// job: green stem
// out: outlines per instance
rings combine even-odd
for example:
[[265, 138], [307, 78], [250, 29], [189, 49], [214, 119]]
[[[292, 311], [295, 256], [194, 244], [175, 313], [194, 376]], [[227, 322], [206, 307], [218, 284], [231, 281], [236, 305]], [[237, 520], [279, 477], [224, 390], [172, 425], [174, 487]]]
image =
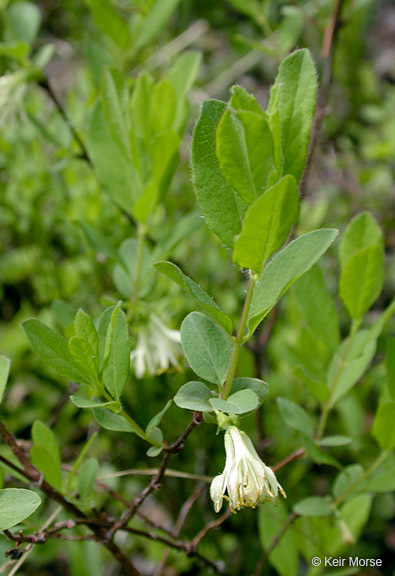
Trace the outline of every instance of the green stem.
[[132, 299], [132, 303], [135, 304], [138, 302], [139, 291], [140, 289], [141, 277], [143, 258], [144, 245], [145, 233], [145, 228], [139, 223], [137, 230], [137, 239], [138, 241], [137, 246], [136, 265], [135, 272], [134, 291]]
[[355, 335], [358, 330], [361, 323], [361, 319], [356, 320], [354, 319], [352, 323], [348, 339], [347, 345], [341, 358], [330, 389], [331, 394], [326, 402], [324, 403], [315, 439], [317, 441], [321, 438], [325, 430], [326, 425], [328, 417], [332, 407], [331, 404], [331, 395], [335, 389], [342, 372], [344, 365], [344, 359], [347, 358], [351, 346]]
[[350, 493], [354, 491], [357, 486], [358, 486], [367, 479], [390, 454], [391, 453], [387, 451], [383, 451], [362, 476], [352, 484], [348, 488], [336, 501], [334, 505], [338, 506], [345, 500]]
[[[135, 430], [140, 437], [148, 442], [152, 445], [156, 446], [156, 444], [151, 440], [147, 434], [135, 420], [120, 406], [118, 412], [122, 417], [126, 419]], [[106, 400], [114, 402], [114, 398], [104, 389], [102, 393]]]
[[238, 362], [242, 346], [244, 342], [244, 337], [247, 321], [255, 284], [256, 281], [254, 277], [250, 275], [249, 282], [238, 329], [235, 339], [233, 343], [233, 347], [226, 378], [224, 386], [220, 397], [226, 400], [229, 395], [230, 391], [237, 367]]

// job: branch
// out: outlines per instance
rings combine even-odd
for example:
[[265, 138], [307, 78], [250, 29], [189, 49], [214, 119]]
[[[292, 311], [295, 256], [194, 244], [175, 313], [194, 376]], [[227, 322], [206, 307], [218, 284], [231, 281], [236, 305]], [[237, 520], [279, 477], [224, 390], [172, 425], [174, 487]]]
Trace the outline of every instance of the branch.
[[141, 576], [141, 574], [127, 556], [122, 551], [114, 541], [108, 538], [107, 530], [102, 521], [89, 517], [76, 506], [64, 498], [64, 496], [44, 480], [41, 473], [32, 465], [27, 457], [19, 447], [15, 438], [7, 429], [2, 421], [0, 421], [0, 434], [11, 449], [24, 468], [17, 471], [31, 482], [33, 486], [37, 487], [53, 500], [57, 502], [66, 510], [88, 527], [121, 565], [128, 576]]
[[259, 562], [256, 570], [252, 576], [260, 576], [267, 560], [270, 555], [280, 542], [287, 530], [291, 525], [296, 518], [298, 514], [292, 512], [282, 527], [279, 532], [272, 541], [269, 546], [264, 553]]
[[88, 151], [82, 139], [77, 131], [74, 126], [61, 102], [51, 86], [47, 78], [43, 78], [39, 83], [39, 84], [45, 91], [53, 102], [58, 111], [72, 134], [74, 139], [78, 144], [81, 150], [80, 158], [87, 161], [91, 166], [91, 161], [89, 156]]
[[184, 431], [172, 445], [165, 445], [164, 450], [165, 453], [160, 467], [157, 473], [152, 478], [149, 484], [144, 489], [135, 499], [133, 503], [126, 512], [124, 512], [118, 522], [113, 525], [109, 532], [109, 536], [113, 536], [115, 532], [127, 525], [136, 513], [138, 509], [148, 496], [154, 491], [159, 489], [166, 470], [172, 455], [181, 451], [186, 439], [195, 427], [201, 423], [202, 419], [202, 414], [199, 412], [195, 412], [191, 421]]
[[325, 110], [332, 79], [333, 59], [334, 50], [336, 42], [337, 32], [339, 28], [342, 0], [336, 0], [330, 20], [325, 31], [321, 51], [321, 55], [323, 59], [323, 68], [321, 88], [319, 94], [316, 111], [313, 123], [309, 148], [305, 169], [301, 180], [299, 189], [301, 199], [305, 196], [307, 181], [312, 162], [313, 157], [317, 142], [319, 130], [323, 119], [325, 115]]

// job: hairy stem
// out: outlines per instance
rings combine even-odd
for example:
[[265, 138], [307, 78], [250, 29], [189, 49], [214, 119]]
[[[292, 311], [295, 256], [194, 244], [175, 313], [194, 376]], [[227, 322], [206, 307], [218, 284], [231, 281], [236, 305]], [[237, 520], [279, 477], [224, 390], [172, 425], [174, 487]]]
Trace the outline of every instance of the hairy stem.
[[244, 303], [239, 325], [236, 337], [233, 343], [233, 347], [226, 378], [222, 391], [221, 396], [225, 401], [229, 395], [234, 377], [235, 375], [242, 346], [244, 342], [244, 338], [247, 321], [255, 284], [256, 281], [254, 277], [250, 275], [248, 287]]

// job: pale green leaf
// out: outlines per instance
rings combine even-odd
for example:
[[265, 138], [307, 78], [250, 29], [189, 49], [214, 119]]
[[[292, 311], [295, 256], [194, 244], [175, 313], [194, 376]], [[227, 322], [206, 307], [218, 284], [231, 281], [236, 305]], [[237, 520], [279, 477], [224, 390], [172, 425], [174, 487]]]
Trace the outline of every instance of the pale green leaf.
[[22, 323], [22, 327], [34, 350], [47, 364], [61, 375], [71, 380], [79, 382], [84, 382], [86, 377], [78, 368], [75, 364], [69, 350], [66, 342], [62, 336], [38, 320], [32, 319]]
[[216, 149], [221, 170], [229, 186], [233, 187], [236, 191], [246, 202], [251, 203], [264, 192], [270, 175], [273, 169], [273, 146], [271, 132], [266, 118], [260, 114], [248, 111], [235, 111], [228, 108], [223, 115], [217, 128]]
[[291, 176], [286, 176], [257, 199], [248, 210], [245, 216], [241, 233], [236, 237], [233, 257], [234, 261], [242, 267], [248, 268], [259, 274], [263, 265], [285, 242], [298, 216], [299, 208], [299, 197], [295, 179]]
[[202, 212], [208, 225], [228, 247], [233, 247], [234, 237], [240, 233], [244, 216], [248, 205], [236, 192], [233, 188], [228, 185], [220, 169], [219, 163], [216, 152], [216, 131], [221, 118], [226, 109], [226, 105], [222, 102], [214, 100], [208, 100], [203, 103], [200, 116], [194, 130], [192, 143], [191, 158], [193, 183], [196, 196]]
[[264, 269], [256, 284], [248, 317], [248, 325], [249, 333], [253, 332], [258, 325], [293, 283], [312, 267], [337, 237], [337, 231], [333, 229], [322, 229], [313, 231], [301, 236], [292, 242], [277, 254]]
[[358, 251], [369, 246], [376, 245], [383, 248], [383, 234], [375, 218], [368, 212], [362, 212], [351, 220], [344, 233], [339, 248], [339, 252], [341, 267], [344, 268], [350, 258]]
[[96, 479], [99, 468], [99, 462], [94, 458], [92, 458], [83, 463], [78, 476], [78, 492], [81, 499], [83, 500], [88, 498], [92, 492]]
[[118, 401], [125, 385], [128, 379], [130, 366], [130, 352], [128, 328], [125, 315], [121, 308], [117, 306], [112, 313], [110, 322], [107, 330], [104, 354], [104, 360], [102, 378], [105, 385], [110, 394]]
[[382, 248], [375, 245], [371, 245], [353, 254], [348, 260], [342, 272], [339, 287], [340, 295], [348, 311], [353, 319], [361, 319], [364, 315], [377, 299], [381, 292], [383, 284], [384, 272], [384, 254]]
[[334, 511], [334, 507], [333, 503], [329, 498], [325, 498], [317, 496], [311, 496], [300, 501], [295, 505], [293, 510], [297, 514], [302, 516], [315, 517], [319, 517], [332, 515]]
[[[270, 552], [268, 558], [270, 563], [276, 570], [280, 576], [297, 576], [298, 572], [298, 561], [299, 555], [295, 533], [291, 530], [287, 530], [283, 533], [283, 528], [287, 521], [288, 517], [288, 511], [284, 502], [280, 500], [277, 506], [264, 505], [258, 508], [258, 521], [259, 537], [263, 550]], [[278, 545], [272, 549], [271, 546], [273, 541], [279, 534], [284, 534], [280, 539]]]
[[204, 383], [197, 381], [193, 381], [181, 386], [173, 400], [178, 407], [190, 410], [204, 412], [208, 412], [212, 411], [212, 408], [208, 401], [213, 397], [210, 390]]
[[41, 503], [40, 497], [35, 493], [25, 489], [7, 488], [0, 491], [0, 530], [6, 530], [18, 524], [35, 512], [35, 511]]
[[374, 422], [372, 432], [382, 449], [389, 451], [395, 449], [395, 428], [394, 424], [395, 420], [395, 402], [388, 402], [380, 405], [377, 411]]
[[194, 281], [183, 273], [178, 266], [170, 262], [159, 262], [153, 265], [158, 271], [172, 280], [192, 296], [213, 319], [217, 321], [229, 334], [232, 332], [233, 325], [231, 320], [227, 314], [223, 312], [211, 297]]
[[317, 83], [315, 67], [308, 50], [302, 49], [294, 52], [282, 61], [275, 82], [275, 89], [271, 95], [267, 112], [272, 112], [276, 104], [279, 115], [282, 153], [284, 158], [283, 174], [291, 174], [299, 181], [304, 169], [310, 137], [311, 127], [314, 115], [316, 102]]
[[285, 423], [292, 428], [308, 436], [313, 436], [314, 432], [314, 422], [310, 415], [306, 411], [305, 409], [288, 399], [279, 397], [277, 400], [281, 415]]
[[203, 314], [196, 312], [191, 312], [184, 320], [181, 326], [181, 343], [186, 356], [191, 367], [198, 376], [218, 385], [222, 385], [225, 380], [232, 351], [232, 345], [225, 333], [220, 327], [209, 318]]
[[221, 398], [213, 398], [209, 400], [212, 407], [216, 410], [229, 414], [244, 414], [255, 410], [259, 405], [259, 397], [250, 389], [243, 389], [245, 390], [240, 390], [232, 394], [225, 400]]
[[165, 26], [179, 3], [179, 0], [155, 0], [152, 4], [144, 20], [143, 24], [135, 41], [134, 46], [134, 51], [136, 52], [147, 46], [160, 32]]

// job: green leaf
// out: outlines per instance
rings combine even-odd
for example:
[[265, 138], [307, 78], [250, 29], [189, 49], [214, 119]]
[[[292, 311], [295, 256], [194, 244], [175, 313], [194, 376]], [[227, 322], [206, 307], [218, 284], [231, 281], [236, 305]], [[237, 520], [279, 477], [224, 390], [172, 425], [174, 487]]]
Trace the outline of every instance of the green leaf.
[[151, 446], [147, 451], [146, 453], [148, 457], [155, 457], [159, 455], [163, 450], [163, 446]]
[[389, 451], [395, 448], [395, 428], [394, 424], [395, 420], [395, 402], [388, 402], [380, 405], [377, 411], [374, 422], [372, 432], [374, 436], [383, 450], [387, 450]]
[[10, 365], [10, 360], [5, 356], [0, 355], [0, 404], [2, 402], [6, 385], [8, 380]]
[[294, 371], [295, 376], [301, 380], [306, 387], [317, 400], [322, 404], [328, 399], [329, 395], [329, 390], [326, 384], [322, 382], [315, 379], [312, 375], [307, 373], [305, 369], [302, 366], [298, 365]]
[[128, 120], [124, 110], [123, 102], [121, 101], [123, 90], [123, 86], [118, 88], [117, 83], [117, 71], [112, 69], [108, 69], [103, 73], [101, 91], [101, 97], [102, 105], [108, 128], [113, 139], [128, 161], [132, 162], [129, 134], [128, 133]]
[[228, 185], [221, 171], [216, 152], [216, 131], [221, 118], [226, 109], [226, 104], [216, 100], [208, 100], [203, 103], [200, 116], [193, 133], [191, 156], [192, 171], [194, 190], [200, 207], [208, 225], [228, 247], [233, 247], [234, 237], [241, 232], [242, 222], [248, 205], [236, 192], [233, 188]]
[[314, 517], [319, 517], [332, 515], [334, 511], [334, 507], [333, 503], [329, 498], [325, 498], [316, 496], [312, 496], [304, 499], [300, 501], [295, 505], [293, 509], [295, 513], [301, 516]]
[[233, 259], [239, 266], [248, 268], [259, 274], [263, 265], [285, 242], [298, 216], [299, 208], [299, 197], [295, 179], [291, 176], [286, 176], [257, 199], [248, 210], [245, 216], [241, 233], [236, 238]]
[[154, 83], [152, 76], [146, 70], [140, 73], [135, 82], [131, 100], [131, 113], [136, 133], [139, 139], [143, 141], [148, 148], [152, 135], [150, 120], [151, 98], [153, 93]]
[[97, 354], [98, 350], [98, 336], [97, 331], [93, 322], [89, 315], [85, 313], [83, 309], [79, 309], [75, 317], [74, 328], [75, 336], [82, 338], [88, 342], [95, 354]]
[[130, 35], [128, 26], [126, 21], [121, 18], [117, 13], [110, 0], [85, 0], [92, 14], [94, 20], [97, 27], [114, 41], [119, 46], [124, 49], [126, 48], [129, 42]]
[[266, 118], [261, 114], [249, 111], [235, 111], [228, 108], [223, 115], [218, 125], [216, 139], [216, 150], [221, 170], [229, 186], [233, 187], [243, 200], [251, 204], [263, 193], [267, 185], [269, 176], [273, 169], [273, 146], [271, 132]]
[[87, 379], [91, 381], [94, 384], [97, 380], [97, 367], [96, 363], [97, 359], [97, 355], [87, 341], [83, 338], [74, 335], [69, 341], [69, 349], [73, 359], [79, 370], [87, 375]]
[[315, 265], [296, 282], [293, 287], [293, 291], [300, 309], [302, 320], [312, 333], [314, 337], [320, 340], [332, 351], [336, 350], [339, 344], [339, 326], [338, 317], [335, 305], [327, 288], [321, 270], [318, 265]]
[[314, 422], [310, 415], [300, 406], [292, 401], [281, 397], [277, 399], [277, 400], [281, 415], [285, 423], [292, 428], [308, 436], [312, 437], [314, 433]]
[[104, 384], [111, 395], [118, 401], [129, 376], [130, 360], [130, 352], [128, 328], [126, 318], [124, 313], [119, 305], [113, 310], [107, 330], [104, 354], [103, 372], [102, 376]]
[[282, 61], [269, 102], [268, 111], [269, 115], [277, 105], [279, 115], [282, 153], [284, 158], [284, 165], [283, 174], [291, 174], [299, 181], [304, 169], [310, 138], [311, 127], [315, 110], [317, 86], [315, 67], [308, 50], [302, 49], [294, 52]]
[[92, 458], [83, 463], [78, 478], [78, 492], [81, 499], [84, 500], [88, 498], [92, 492], [96, 479], [99, 468], [99, 462], [94, 458]]
[[[352, 465], [348, 466], [341, 471], [339, 473], [336, 477], [332, 487], [332, 492], [336, 500], [343, 497], [347, 494], [354, 495], [355, 491], [351, 489], [355, 484], [361, 480], [365, 473], [363, 467], [357, 463]], [[359, 489], [359, 486], [356, 486], [354, 490]]]
[[0, 490], [0, 530], [6, 530], [18, 524], [34, 513], [41, 503], [40, 497], [35, 493], [29, 490], [12, 488], [9, 488]]
[[233, 327], [232, 321], [227, 314], [223, 312], [211, 297], [194, 281], [183, 273], [178, 266], [170, 262], [158, 262], [153, 265], [158, 271], [172, 280], [176, 283], [194, 298], [211, 317], [215, 320], [230, 334], [231, 334]]
[[93, 399], [89, 399], [84, 397], [73, 395], [69, 397], [73, 404], [79, 408], [84, 409], [94, 408], [99, 407], [105, 407], [109, 408], [110, 406], [115, 408], [119, 406], [119, 402], [115, 401], [111, 401], [107, 402]]
[[179, 3], [179, 0], [155, 0], [152, 4], [145, 18], [142, 26], [134, 44], [134, 52], [137, 52], [148, 45], [161, 31], [165, 26]]
[[234, 85], [231, 89], [232, 96], [229, 101], [229, 107], [235, 110], [240, 110], [253, 112], [262, 116], [265, 117], [265, 113], [259, 105], [253, 95], [250, 94], [239, 85]]
[[32, 463], [43, 475], [46, 481], [57, 489], [61, 491], [62, 485], [61, 462], [59, 448], [54, 434], [50, 428], [41, 421], [37, 421], [33, 424], [32, 431], [32, 437], [33, 445], [30, 451], [30, 456]]
[[357, 252], [369, 246], [375, 245], [379, 247], [383, 247], [383, 234], [375, 218], [368, 212], [362, 212], [351, 220], [342, 238], [339, 249], [341, 268], [344, 269], [349, 259]]
[[335, 467], [336, 468], [341, 469], [341, 466], [338, 461], [329, 454], [322, 451], [309, 437], [304, 437], [303, 441], [307, 454], [312, 461], [318, 464], [323, 464]]
[[322, 229], [310, 232], [297, 238], [277, 254], [264, 269], [256, 284], [248, 317], [248, 328], [250, 335], [276, 303], [295, 281], [311, 268], [334, 241], [337, 235], [337, 231], [333, 229]]
[[126, 158], [116, 141], [112, 137], [103, 110], [102, 104], [99, 101], [95, 106], [92, 113], [86, 140], [90, 157], [99, 183], [110, 198], [114, 202], [118, 205], [130, 215], [133, 215], [132, 209], [135, 201], [141, 194], [141, 184], [137, 176], [136, 170], [132, 162]]
[[204, 383], [197, 381], [193, 381], [181, 386], [173, 400], [178, 407], [190, 410], [202, 412], [211, 412], [212, 408], [208, 401], [213, 397], [210, 390]]
[[161, 422], [163, 417], [172, 404], [172, 400], [169, 400], [161, 411], [158, 412], [149, 422], [146, 428], [146, 431], [148, 431], [152, 428], [159, 426]]
[[393, 492], [395, 489], [395, 456], [393, 453], [388, 455], [388, 456], [365, 481], [360, 486], [360, 490], [374, 493]]
[[334, 435], [332, 436], [328, 436], [320, 440], [319, 443], [322, 446], [332, 447], [343, 446], [351, 443], [352, 442], [352, 438], [345, 436], [338, 435]]
[[113, 431], [118, 432], [135, 433], [141, 437], [142, 437], [140, 433], [121, 415], [115, 414], [111, 411], [105, 408], [98, 407], [93, 409], [93, 414], [96, 421], [102, 428]]
[[344, 396], [358, 381], [362, 376], [371, 362], [376, 350], [376, 339], [369, 339], [369, 331], [365, 330], [360, 330], [353, 337], [351, 343], [349, 337], [342, 342], [331, 363], [328, 370], [328, 387], [331, 393], [330, 407], [333, 407], [338, 400]]
[[38, 320], [32, 319], [22, 323], [22, 327], [34, 350], [47, 364], [61, 375], [73, 381], [82, 382], [86, 382], [86, 377], [76, 366], [68, 348], [66, 341], [56, 332]]
[[10, 6], [7, 13], [12, 39], [17, 40], [32, 45], [36, 39], [41, 22], [41, 15], [39, 7], [32, 3], [23, 1], [21, 2], [15, 3]]
[[249, 389], [241, 390], [230, 395], [226, 401], [220, 398], [213, 398], [209, 400], [211, 406], [215, 409], [228, 414], [244, 414], [255, 410], [259, 405], [259, 398], [253, 391]]
[[1, 42], [0, 45], [0, 56], [6, 58], [14, 60], [23, 61], [25, 60], [29, 53], [29, 45], [24, 42], [9, 42], [5, 43]]
[[200, 52], [191, 50], [185, 52], [180, 55], [166, 74], [166, 78], [172, 85], [179, 100], [181, 96], [185, 96], [193, 85], [197, 76], [202, 56]]
[[261, 405], [269, 391], [269, 387], [267, 383], [263, 381], [256, 378], [244, 377], [240, 377], [233, 380], [230, 393], [233, 394], [242, 390], [250, 390], [255, 393], [259, 400], [259, 404]]
[[222, 385], [225, 381], [228, 367], [232, 351], [232, 344], [222, 329], [208, 317], [198, 312], [191, 312], [184, 320], [181, 326], [181, 344], [190, 365], [196, 374], [202, 378], [218, 385]]
[[[270, 552], [268, 558], [270, 563], [276, 570], [280, 576], [297, 576], [298, 572], [298, 560], [299, 556], [296, 537], [294, 532], [289, 529], [284, 532], [284, 527], [288, 518], [288, 512], [285, 503], [280, 500], [276, 507], [264, 505], [259, 507], [258, 512], [258, 521], [259, 537], [263, 550]], [[282, 534], [277, 546], [272, 549], [272, 541], [280, 534]]]
[[340, 295], [348, 311], [353, 319], [360, 320], [376, 300], [380, 294], [382, 289], [384, 274], [384, 254], [382, 248], [375, 245], [372, 245], [354, 253], [347, 262], [342, 272], [339, 287]]
[[147, 435], [150, 440], [158, 447], [163, 447], [163, 433], [158, 427], [155, 426], [151, 427], [147, 430]]

